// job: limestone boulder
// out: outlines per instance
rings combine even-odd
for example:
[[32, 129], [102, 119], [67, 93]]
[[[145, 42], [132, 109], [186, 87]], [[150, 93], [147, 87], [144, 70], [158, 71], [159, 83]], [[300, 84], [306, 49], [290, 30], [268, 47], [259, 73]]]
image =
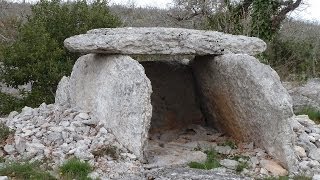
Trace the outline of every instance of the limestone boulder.
[[145, 73], [143, 68], [139, 63], [128, 56], [116, 55], [107, 56], [103, 55], [88, 54], [79, 58], [75, 64], [69, 80], [63, 79], [56, 93], [60, 97], [66, 97], [70, 99], [58, 99], [57, 103], [61, 103], [70, 102], [71, 108], [76, 108], [93, 113], [100, 121], [105, 122], [106, 126], [115, 136], [119, 142], [139, 158], [142, 158], [144, 148], [150, 124], [152, 114], [151, 95], [152, 91], [151, 84]]
[[192, 64], [195, 76], [202, 99], [202, 104], [209, 124], [217, 128], [235, 138], [242, 141], [253, 141], [259, 147], [266, 149], [268, 153], [282, 163], [282, 165], [292, 170], [297, 159], [294, 154], [293, 139], [294, 141], [293, 132], [289, 122], [293, 114], [291, 99], [285, 88], [281, 85], [280, 79], [276, 72], [270, 67], [261, 63], [252, 56], [241, 54], [229, 54], [215, 57], [196, 57]]
[[195, 30], [178, 28], [163, 28], [159, 27], [139, 28], [128, 27], [124, 28], [109, 28], [92, 30], [85, 34], [77, 35], [66, 39], [64, 42], [66, 48], [73, 52], [90, 53], [119, 54], [130, 54], [128, 55], [141, 54], [148, 55], [153, 54], [176, 55], [218, 55], [232, 53], [242, 53], [254, 55], [263, 52], [266, 48], [266, 43], [258, 38], [232, 35], [214, 31]]

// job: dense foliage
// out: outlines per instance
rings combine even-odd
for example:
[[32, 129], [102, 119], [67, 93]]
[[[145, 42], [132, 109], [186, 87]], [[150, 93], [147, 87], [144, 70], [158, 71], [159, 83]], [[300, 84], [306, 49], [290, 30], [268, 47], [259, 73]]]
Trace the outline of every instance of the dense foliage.
[[[27, 18], [27, 22], [19, 25], [18, 32], [18, 36], [16, 40], [13, 44], [2, 49], [2, 58], [3, 68], [1, 73], [1, 77], [6, 84], [16, 88], [20, 85], [28, 83], [32, 83], [32, 92], [25, 92], [24, 98], [20, 100], [19, 105], [37, 106], [43, 102], [49, 103], [53, 102], [57, 84], [63, 75], [69, 75], [73, 65], [79, 54], [69, 53], [63, 46], [64, 39], [73, 35], [84, 33], [88, 30], [93, 28], [114, 27], [119, 26], [121, 23], [119, 19], [111, 14], [107, 5], [107, 1], [103, 0], [98, 0], [94, 1], [90, 4], [84, 0], [64, 3], [59, 0], [43, 0], [32, 6], [32, 14]], [[6, 99], [0, 99], [1, 103]]]

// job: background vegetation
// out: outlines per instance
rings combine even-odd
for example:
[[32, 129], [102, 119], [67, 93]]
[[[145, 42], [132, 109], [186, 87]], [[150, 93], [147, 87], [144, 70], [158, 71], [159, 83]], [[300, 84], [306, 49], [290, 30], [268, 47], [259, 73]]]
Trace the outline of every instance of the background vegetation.
[[59, 0], [42, 0], [34, 5], [23, 3], [11, 3], [4, 0], [0, 0], [0, 78], [4, 84], [16, 88], [20, 85], [32, 83], [32, 91], [21, 91], [23, 95], [18, 97], [0, 93], [0, 114], [6, 114], [13, 110], [18, 109], [26, 105], [32, 107], [37, 106], [43, 102], [49, 103], [53, 102], [57, 84], [63, 75], [69, 75], [73, 65], [79, 54], [70, 53], [63, 46], [63, 40], [73, 35], [83, 33], [90, 29], [106, 27], [129, 26], [152, 26], [175, 27], [216, 30], [228, 33], [260, 37], [268, 43], [268, 50], [258, 58], [263, 62], [272, 66], [284, 81], [291, 80], [304, 80], [308, 78], [319, 77], [320, 69], [319, 62], [320, 44], [320, 26], [315, 23], [295, 21], [287, 18], [288, 13], [292, 12], [301, 4], [302, 0], [242, 0], [238, 2], [227, 0], [213, 0], [209, 1], [197, 0], [174, 0], [174, 5], [169, 9], [143, 8], [137, 7], [133, 4], [126, 6], [117, 5], [109, 6], [105, 0], [96, 0], [90, 3], [83, 0], [71, 2], [63, 2]]

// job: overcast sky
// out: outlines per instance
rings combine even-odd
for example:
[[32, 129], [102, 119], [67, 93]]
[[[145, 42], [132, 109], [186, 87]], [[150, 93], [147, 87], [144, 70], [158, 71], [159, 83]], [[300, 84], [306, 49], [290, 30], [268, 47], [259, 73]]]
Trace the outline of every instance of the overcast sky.
[[[304, 4], [297, 10], [290, 15], [294, 17], [298, 17], [301, 19], [312, 21], [316, 21], [320, 22], [320, 0], [304, 0]], [[134, 3], [136, 6], [140, 6], [144, 7], [148, 6], [153, 7], [165, 8], [169, 6], [172, 2], [171, 0], [110, 0], [111, 3], [122, 4], [130, 4]]]

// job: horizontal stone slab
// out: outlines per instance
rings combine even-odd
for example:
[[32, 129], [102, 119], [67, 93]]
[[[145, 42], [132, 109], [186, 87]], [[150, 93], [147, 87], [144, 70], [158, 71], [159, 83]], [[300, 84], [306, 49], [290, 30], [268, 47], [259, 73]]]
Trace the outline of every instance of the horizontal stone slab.
[[265, 42], [258, 38], [226, 34], [221, 32], [175, 28], [152, 27], [150, 28], [139, 28], [127, 27], [125, 28], [112, 28], [96, 29], [88, 31], [87, 34], [77, 35], [66, 39], [64, 42], [65, 47], [72, 52], [91, 53], [116, 54], [139, 55], [152, 55], [156, 54], [169, 55], [217, 55], [233, 53], [238, 54], [245, 54], [254, 55], [263, 52], [267, 47]]

